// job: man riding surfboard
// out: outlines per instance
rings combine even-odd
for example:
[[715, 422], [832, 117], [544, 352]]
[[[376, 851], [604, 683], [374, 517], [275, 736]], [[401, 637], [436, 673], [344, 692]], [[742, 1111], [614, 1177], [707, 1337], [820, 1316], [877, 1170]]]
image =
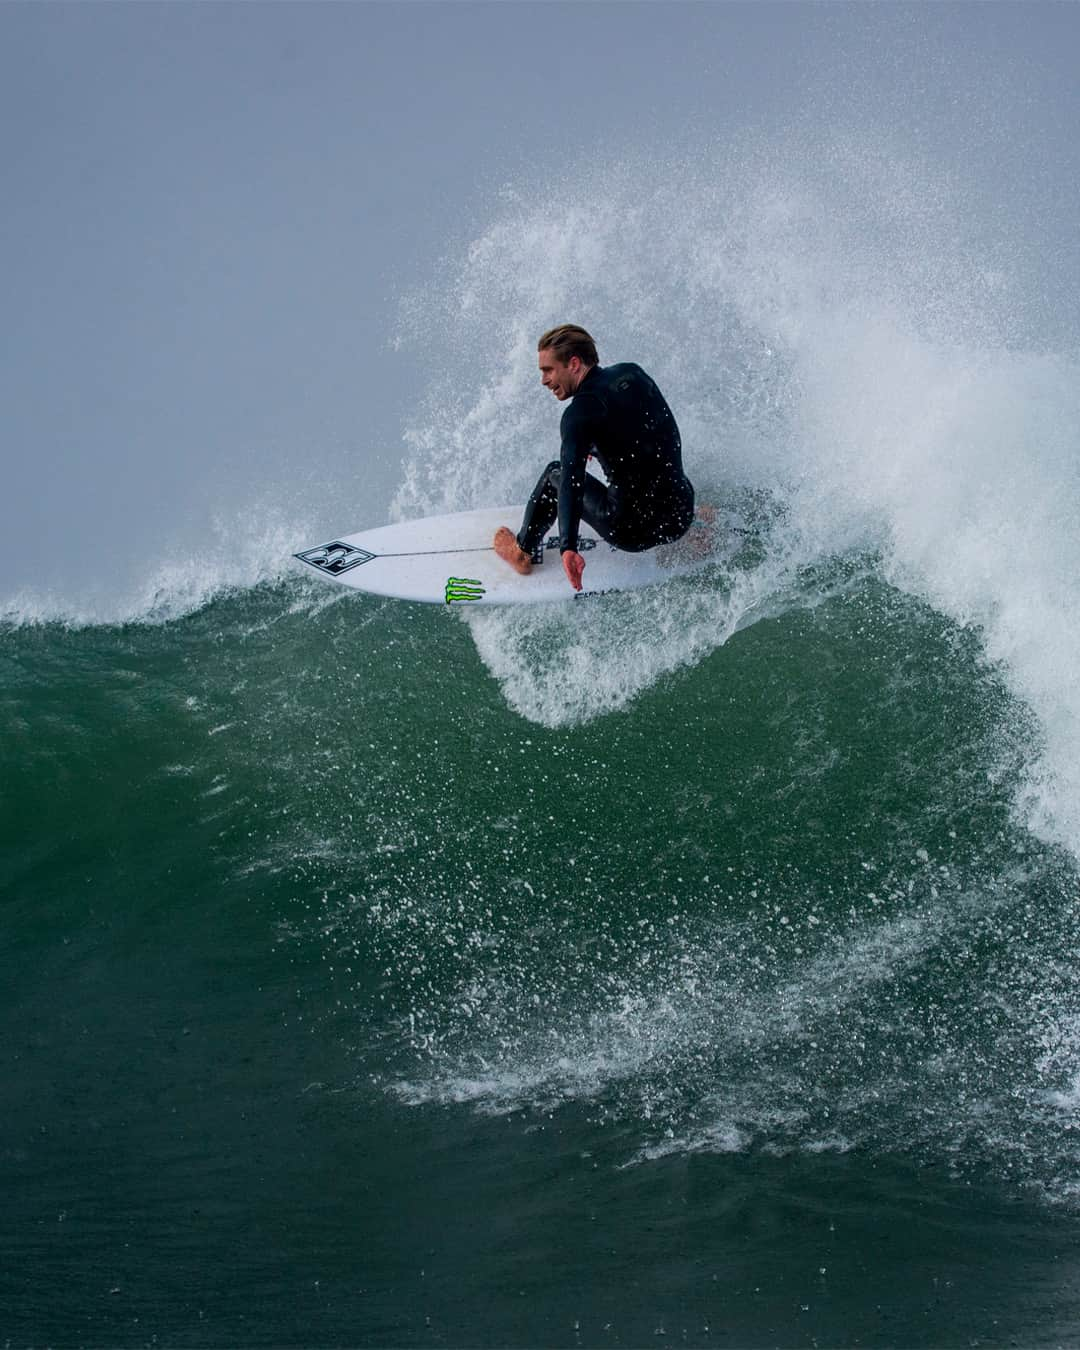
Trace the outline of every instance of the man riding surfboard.
[[[561, 457], [545, 467], [527, 504], [521, 528], [515, 537], [509, 527], [501, 526], [494, 537], [495, 553], [523, 576], [531, 571], [533, 554], [557, 518], [562, 563], [571, 587], [580, 592], [585, 561], [578, 551], [578, 527], [582, 519], [616, 549], [638, 552], [677, 540], [686, 533], [694, 519], [694, 489], [683, 472], [680, 434], [673, 415], [655, 383], [640, 366], [628, 362], [601, 368], [593, 338], [578, 325], [564, 324], [545, 332], [538, 341], [538, 362], [542, 382], [560, 402], [571, 401], [561, 418]], [[595, 455], [608, 480], [608, 487], [586, 472], [587, 460]]]

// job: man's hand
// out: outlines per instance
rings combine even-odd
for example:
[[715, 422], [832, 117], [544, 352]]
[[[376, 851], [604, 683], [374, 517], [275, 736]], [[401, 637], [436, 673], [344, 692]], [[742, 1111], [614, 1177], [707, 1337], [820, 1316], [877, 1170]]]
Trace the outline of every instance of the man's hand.
[[571, 585], [575, 591], [582, 591], [582, 576], [585, 566], [585, 561], [579, 553], [571, 550], [565, 550], [561, 555], [564, 570]]

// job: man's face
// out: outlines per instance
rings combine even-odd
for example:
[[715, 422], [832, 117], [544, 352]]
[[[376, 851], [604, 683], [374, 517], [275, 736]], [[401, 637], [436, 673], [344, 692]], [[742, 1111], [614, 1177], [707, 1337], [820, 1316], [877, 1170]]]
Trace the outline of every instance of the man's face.
[[559, 401], [564, 401], [573, 395], [581, 381], [585, 369], [579, 355], [572, 356], [566, 365], [560, 362], [552, 349], [541, 349], [538, 354], [538, 363], [543, 385], [551, 391]]

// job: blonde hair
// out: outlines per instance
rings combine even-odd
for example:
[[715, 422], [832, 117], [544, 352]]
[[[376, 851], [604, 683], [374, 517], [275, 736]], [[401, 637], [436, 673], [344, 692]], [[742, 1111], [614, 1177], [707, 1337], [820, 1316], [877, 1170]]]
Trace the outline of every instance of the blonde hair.
[[546, 331], [538, 340], [538, 351], [551, 350], [559, 362], [565, 366], [576, 354], [586, 366], [598, 365], [598, 355], [594, 340], [584, 328], [573, 324], [563, 324]]

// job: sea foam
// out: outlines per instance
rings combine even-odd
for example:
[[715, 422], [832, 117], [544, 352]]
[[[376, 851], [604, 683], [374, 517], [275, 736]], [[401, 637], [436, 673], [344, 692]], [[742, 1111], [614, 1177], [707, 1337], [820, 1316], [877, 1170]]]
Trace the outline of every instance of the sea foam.
[[1080, 605], [1080, 366], [1073, 352], [1040, 349], [1041, 323], [1054, 299], [1031, 289], [1039, 265], [1019, 248], [997, 204], [957, 178], [880, 141], [794, 137], [736, 141], [688, 156], [582, 170], [561, 182], [510, 189], [447, 283], [412, 298], [403, 328], [456, 353], [484, 351], [463, 383], [460, 362], [437, 372], [406, 437], [411, 452], [395, 508], [403, 516], [525, 497], [536, 472], [557, 448], [558, 407], [538, 384], [534, 338], [556, 321], [581, 321], [598, 337], [601, 361], [637, 360], [654, 375], [680, 419], [687, 467], [702, 500], [722, 501], [747, 489], [772, 493], [782, 517], [761, 567], [731, 594], [682, 593], [676, 613], [662, 594], [586, 614], [583, 608], [469, 616], [478, 651], [518, 713], [545, 724], [611, 713], [672, 670], [699, 661], [818, 561], [872, 550], [886, 580], [981, 634], [987, 659], [1036, 714], [1042, 730], [1018, 809], [1038, 833], [1080, 852], [1080, 642], [1074, 619]]

